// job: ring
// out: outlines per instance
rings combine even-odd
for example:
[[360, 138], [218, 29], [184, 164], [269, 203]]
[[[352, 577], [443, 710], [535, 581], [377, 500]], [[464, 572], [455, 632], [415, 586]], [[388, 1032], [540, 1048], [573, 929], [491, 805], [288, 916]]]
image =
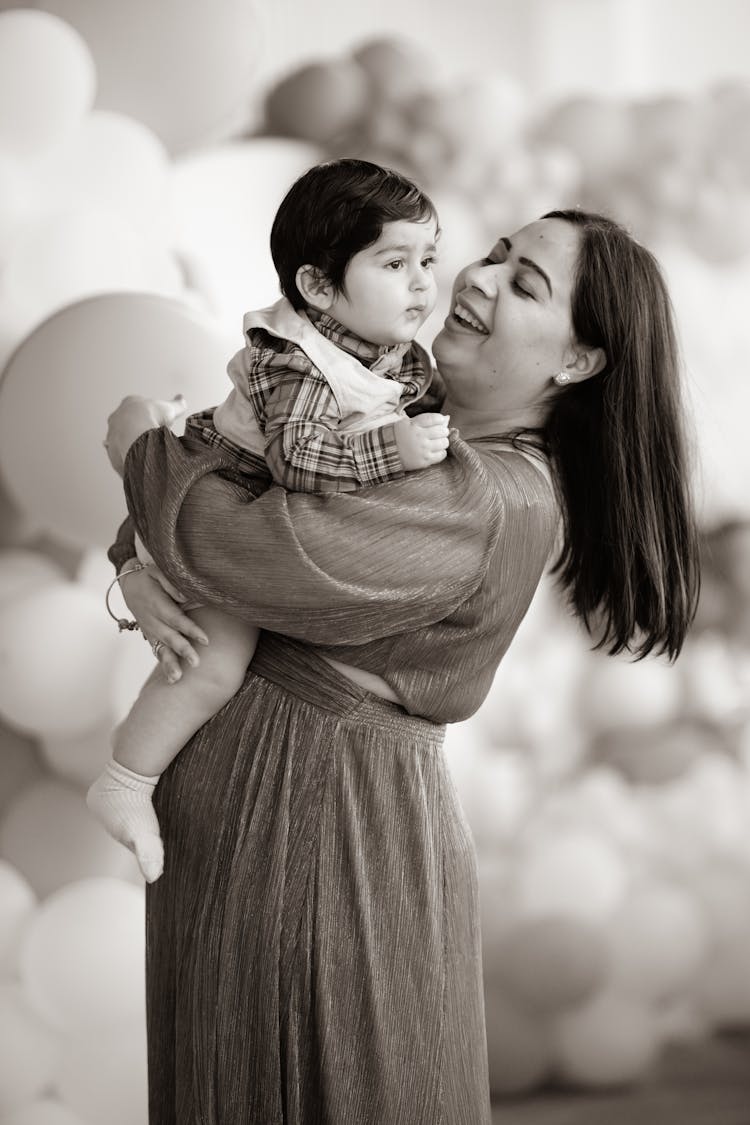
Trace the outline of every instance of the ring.
[[165, 647], [164, 642], [159, 640], [155, 641], [149, 641], [154, 657], [158, 659], [160, 650]]

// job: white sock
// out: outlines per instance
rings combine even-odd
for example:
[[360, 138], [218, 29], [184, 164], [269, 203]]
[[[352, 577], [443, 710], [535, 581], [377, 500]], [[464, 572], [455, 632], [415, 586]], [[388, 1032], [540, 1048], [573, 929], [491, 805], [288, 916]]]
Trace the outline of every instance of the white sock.
[[137, 773], [110, 758], [102, 773], [87, 791], [86, 801], [88, 808], [100, 821], [111, 836], [134, 852], [146, 882], [154, 882], [163, 871], [163, 848], [158, 821], [152, 802], [152, 796], [160, 775], [149, 777]]

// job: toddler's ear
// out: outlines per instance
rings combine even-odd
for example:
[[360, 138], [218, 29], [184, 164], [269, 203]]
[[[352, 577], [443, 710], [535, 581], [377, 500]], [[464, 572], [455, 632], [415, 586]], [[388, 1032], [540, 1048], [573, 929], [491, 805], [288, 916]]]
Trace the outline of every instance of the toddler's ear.
[[326, 312], [333, 302], [335, 295], [334, 289], [329, 280], [318, 267], [307, 264], [298, 269], [295, 279], [298, 290], [307, 304], [318, 311]]

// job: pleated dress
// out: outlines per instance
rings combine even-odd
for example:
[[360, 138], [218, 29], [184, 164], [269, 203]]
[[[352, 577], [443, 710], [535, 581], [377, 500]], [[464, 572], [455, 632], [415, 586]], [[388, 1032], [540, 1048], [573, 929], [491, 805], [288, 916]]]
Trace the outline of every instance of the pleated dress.
[[[557, 514], [549, 479], [523, 455], [489, 443], [474, 449], [455, 436], [447, 462], [412, 479], [321, 500], [272, 488], [249, 504], [222, 451], [154, 430], [134, 444], [126, 464], [126, 491], [133, 522], [160, 566], [190, 597], [223, 605], [265, 629], [242, 689], [183, 749], [157, 786], [155, 801], [165, 843], [165, 872], [147, 891], [147, 989], [150, 1125], [488, 1125], [490, 1117], [474, 844], [442, 753], [444, 725], [476, 711], [533, 594], [554, 540]], [[337, 672], [326, 656], [378, 673], [396, 689], [405, 706], [383, 701]], [[132, 527], [125, 526], [111, 555], [116, 563], [128, 556]]]

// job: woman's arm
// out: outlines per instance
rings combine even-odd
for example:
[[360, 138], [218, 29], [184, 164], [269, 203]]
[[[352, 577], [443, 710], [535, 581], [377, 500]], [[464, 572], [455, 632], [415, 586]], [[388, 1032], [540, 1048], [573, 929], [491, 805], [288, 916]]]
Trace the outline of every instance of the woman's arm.
[[502, 514], [494, 508], [481, 463], [466, 444], [458, 441], [451, 457], [435, 468], [407, 475], [402, 481], [327, 497], [289, 493], [275, 486], [248, 504], [248, 492], [217, 474], [217, 469], [236, 469], [231, 459], [188, 437], [180, 440], [163, 428], [148, 431], [131, 446], [125, 465], [126, 496], [134, 525], [163, 571], [189, 599], [215, 604], [259, 626], [316, 643], [358, 643], [412, 629], [447, 616], [470, 595], [482, 579]]

